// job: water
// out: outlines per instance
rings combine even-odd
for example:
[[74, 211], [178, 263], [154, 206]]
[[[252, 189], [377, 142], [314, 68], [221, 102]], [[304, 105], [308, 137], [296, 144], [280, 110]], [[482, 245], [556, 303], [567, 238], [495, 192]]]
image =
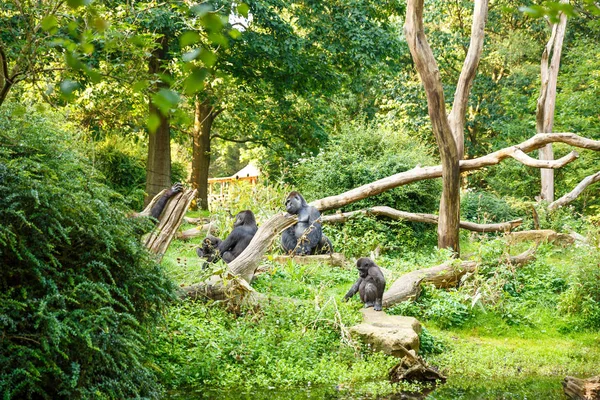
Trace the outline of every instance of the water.
[[420, 393], [410, 393], [402, 392], [378, 396], [358, 394], [348, 390], [341, 390], [335, 387], [319, 387], [288, 389], [261, 389], [249, 391], [231, 390], [215, 390], [199, 389], [172, 393], [167, 397], [172, 400], [212, 399], [227, 400], [333, 400], [341, 399], [354, 400], [486, 400], [513, 400], [542, 399], [546, 400], [564, 399], [561, 383], [562, 378], [533, 377], [531, 378], [515, 379], [500, 381], [492, 381], [483, 379], [476, 381], [462, 380], [458, 378], [450, 379], [447, 383]]

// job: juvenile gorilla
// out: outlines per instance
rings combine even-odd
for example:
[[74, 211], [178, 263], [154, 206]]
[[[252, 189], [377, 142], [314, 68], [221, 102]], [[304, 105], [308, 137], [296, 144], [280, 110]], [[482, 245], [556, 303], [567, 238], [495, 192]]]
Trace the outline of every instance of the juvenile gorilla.
[[357, 268], [359, 272], [359, 278], [347, 293], [344, 298], [345, 302], [348, 300], [358, 292], [361, 300], [364, 304], [365, 308], [374, 307], [375, 311], [382, 311], [382, 297], [386, 286], [385, 278], [379, 267], [370, 258], [364, 257], [357, 260]]
[[314, 207], [309, 205], [300, 193], [293, 191], [287, 197], [285, 201], [285, 205], [287, 212], [298, 216], [298, 222], [294, 225], [287, 229], [282, 233], [281, 242], [283, 250], [288, 254], [292, 253], [298, 255], [331, 254], [333, 250], [331, 241], [323, 234], [320, 220], [320, 212]]
[[205, 258], [210, 262], [217, 260], [219, 256], [227, 263], [229, 263], [239, 256], [248, 245], [258, 229], [254, 214], [249, 210], [245, 210], [238, 213], [234, 222], [232, 231], [224, 241], [212, 236], [207, 236], [203, 242], [203, 247], [196, 250], [199, 257]]

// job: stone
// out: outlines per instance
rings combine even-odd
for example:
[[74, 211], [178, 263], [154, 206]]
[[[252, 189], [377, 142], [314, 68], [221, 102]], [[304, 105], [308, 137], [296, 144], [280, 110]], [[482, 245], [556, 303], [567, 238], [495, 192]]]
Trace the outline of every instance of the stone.
[[373, 350], [382, 352], [400, 358], [406, 356], [408, 352], [412, 351], [416, 354], [419, 350], [420, 343], [418, 334], [421, 332], [421, 326], [418, 320], [412, 317], [398, 316], [387, 315], [384, 311], [374, 311], [373, 308], [366, 308], [361, 310], [364, 322], [350, 328], [350, 333], [357, 336], [364, 342], [370, 344]]

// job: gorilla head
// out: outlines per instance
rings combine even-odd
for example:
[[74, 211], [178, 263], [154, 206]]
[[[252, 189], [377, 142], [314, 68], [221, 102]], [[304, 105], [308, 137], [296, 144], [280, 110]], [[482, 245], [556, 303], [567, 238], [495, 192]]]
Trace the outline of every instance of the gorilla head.
[[251, 210], [245, 210], [240, 212], [236, 215], [236, 218], [233, 224], [233, 228], [235, 229], [236, 227], [243, 226], [256, 227], [257, 229], [257, 225], [255, 217]]
[[293, 214], [297, 214], [303, 208], [308, 206], [308, 204], [301, 194], [295, 191], [291, 191], [285, 201], [285, 206], [288, 213]]

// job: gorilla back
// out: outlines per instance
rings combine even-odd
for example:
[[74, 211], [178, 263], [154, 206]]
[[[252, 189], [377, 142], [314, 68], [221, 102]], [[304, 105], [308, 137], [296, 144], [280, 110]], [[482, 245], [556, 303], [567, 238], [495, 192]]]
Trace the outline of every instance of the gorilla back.
[[[238, 213], [234, 222], [232, 232], [228, 235], [226, 239], [222, 240], [212, 237], [208, 243], [206, 242], [208, 238], [203, 242], [203, 249], [197, 249], [198, 256], [206, 258], [210, 261], [216, 261], [219, 256], [227, 263], [229, 263], [239, 256], [247, 247], [258, 229], [254, 214], [249, 210], [245, 210]], [[207, 250], [212, 248], [218, 249], [218, 256], [212, 252]]]
[[298, 222], [294, 225], [284, 231], [281, 238], [281, 244], [284, 251], [289, 254], [301, 255], [324, 254], [329, 254], [333, 252], [331, 241], [323, 234], [320, 219], [320, 212], [314, 207], [309, 205], [300, 193], [293, 191], [290, 192], [285, 201], [285, 206], [288, 213], [298, 216]]

